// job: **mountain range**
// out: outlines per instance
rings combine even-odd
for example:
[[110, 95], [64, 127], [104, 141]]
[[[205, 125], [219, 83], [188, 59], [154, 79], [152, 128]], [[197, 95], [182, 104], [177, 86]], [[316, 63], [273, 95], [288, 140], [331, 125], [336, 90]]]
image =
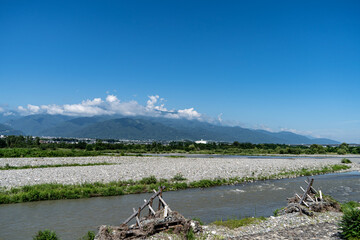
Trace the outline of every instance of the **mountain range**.
[[263, 143], [296, 144], [338, 144], [339, 142], [330, 139], [320, 138], [312, 138], [289, 132], [271, 132], [263, 130], [256, 130], [238, 127], [223, 126], [195, 120], [161, 118], [147, 117], [126, 117], [118, 115], [108, 116], [84, 117], [74, 117], [59, 115], [46, 115], [33, 115], [14, 117], [10, 119], [4, 118], [0, 119], [0, 134], [5, 135], [25, 135], [40, 136], [63, 137], [110, 139], [145, 140], [196, 140], [203, 139], [213, 141], [231, 142], [236, 141], [240, 142]]

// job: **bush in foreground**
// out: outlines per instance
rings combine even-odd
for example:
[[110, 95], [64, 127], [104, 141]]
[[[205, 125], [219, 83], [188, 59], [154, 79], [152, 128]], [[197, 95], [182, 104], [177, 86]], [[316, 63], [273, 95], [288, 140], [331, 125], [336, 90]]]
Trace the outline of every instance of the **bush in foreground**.
[[60, 238], [58, 238], [55, 232], [50, 230], [47, 230], [47, 229], [43, 231], [39, 231], [36, 236], [33, 237], [33, 240], [60, 240]]
[[345, 211], [342, 219], [340, 223], [339, 224], [341, 232], [342, 237], [345, 239], [353, 240], [358, 239], [360, 239], [360, 210], [356, 208], [349, 208], [351, 209]]

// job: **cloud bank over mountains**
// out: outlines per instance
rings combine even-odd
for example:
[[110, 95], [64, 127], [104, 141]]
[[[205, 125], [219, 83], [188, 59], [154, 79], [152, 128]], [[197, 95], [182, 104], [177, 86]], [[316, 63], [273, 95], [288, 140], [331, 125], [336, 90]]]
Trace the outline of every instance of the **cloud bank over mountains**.
[[38, 106], [29, 104], [25, 107], [21, 106], [17, 107], [18, 112], [23, 115], [42, 114], [48, 114], [55, 115], [55, 114], [71, 116], [84, 116], [113, 115], [118, 114], [126, 116], [139, 116], [162, 117], [178, 119], [183, 118], [190, 120], [197, 120], [204, 121], [204, 115], [191, 108], [176, 110], [168, 110], [165, 106], [164, 99], [159, 97], [158, 95], [150, 96], [145, 106], [140, 104], [136, 101], [132, 100], [133, 101], [124, 102], [120, 101], [115, 95], [107, 95], [106, 99], [97, 98], [85, 100], [77, 104], [71, 104], [57, 105], [55, 104]]

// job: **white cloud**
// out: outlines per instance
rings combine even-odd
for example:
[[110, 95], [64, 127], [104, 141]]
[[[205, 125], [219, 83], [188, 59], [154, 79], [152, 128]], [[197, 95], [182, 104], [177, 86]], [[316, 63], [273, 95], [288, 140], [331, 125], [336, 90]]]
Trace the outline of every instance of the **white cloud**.
[[158, 95], [150, 96], [145, 106], [140, 104], [136, 101], [121, 102], [115, 95], [107, 95], [105, 102], [100, 98], [89, 99], [77, 104], [72, 104], [58, 105], [54, 104], [50, 105], [44, 105], [38, 106], [29, 104], [25, 107], [19, 105], [18, 110], [21, 114], [26, 115], [37, 114], [42, 113], [54, 115], [56, 114], [74, 116], [85, 116], [108, 115], [120, 114], [126, 116], [146, 116], [159, 117], [161, 116], [169, 118], [179, 118], [203, 120], [203, 115], [191, 108], [176, 110], [169, 110], [166, 108], [164, 103], [165, 99], [159, 97]]
[[280, 128], [280, 131], [284, 131], [293, 133], [301, 135], [307, 135], [315, 137], [321, 137], [317, 135], [315, 136], [313, 132], [309, 131], [297, 130], [298, 129], [284, 128]]
[[223, 121], [222, 117], [223, 113], [220, 113], [217, 118], [218, 122], [220, 123], [224, 122]]
[[28, 103], [28, 108], [31, 112], [38, 113], [40, 112], [40, 107], [38, 106], [33, 105], [29, 104]]
[[0, 108], [0, 113], [5, 111], [5, 109], [1, 107]]
[[119, 101], [116, 96], [112, 95], [108, 95], [106, 98], [106, 101], [110, 103], [115, 102], [119, 102]]
[[275, 130], [263, 124], [258, 124], [252, 129], [260, 130], [264, 130], [270, 132], [276, 132]]
[[311, 131], [298, 130], [293, 128], [286, 128], [282, 127], [274, 129], [262, 124], [258, 124], [252, 129], [264, 130], [275, 133], [276, 132], [283, 132], [281, 131], [290, 132], [296, 134], [297, 134], [310, 137], [318, 138], [322, 137], [322, 136]]
[[201, 114], [194, 110], [194, 108], [188, 108], [190, 109], [178, 110], [178, 115], [181, 117], [189, 119], [199, 119], [201, 118]]

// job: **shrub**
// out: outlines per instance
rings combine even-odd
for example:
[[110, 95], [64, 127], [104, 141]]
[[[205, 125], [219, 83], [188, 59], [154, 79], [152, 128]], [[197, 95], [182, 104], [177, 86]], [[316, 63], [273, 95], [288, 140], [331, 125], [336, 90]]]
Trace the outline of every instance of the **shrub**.
[[352, 163], [351, 160], [344, 158], [343, 158], [341, 162], [342, 163], [343, 163], [347, 164]]
[[354, 208], [359, 207], [360, 207], [360, 203], [354, 201], [351, 201], [341, 204], [341, 211], [344, 212], [349, 211]]
[[47, 229], [43, 231], [39, 231], [36, 236], [33, 237], [33, 240], [58, 240], [61, 238], [58, 238], [55, 232], [50, 230], [47, 230]]
[[146, 177], [140, 180], [139, 182], [142, 184], [156, 184], [157, 182], [157, 180], [155, 176], [149, 176], [151, 177]]
[[338, 155], [345, 155], [347, 153], [346, 150], [342, 149], [338, 149], [337, 152]]
[[183, 181], [187, 180], [181, 173], [177, 173], [172, 179], [172, 181]]
[[340, 223], [339, 224], [341, 232], [342, 230], [341, 234], [344, 239], [360, 239], [360, 210], [355, 208], [351, 208], [350, 210], [344, 212], [344, 214]]
[[190, 228], [188, 232], [186, 234], [185, 239], [188, 240], [195, 240], [196, 239], [195, 236], [194, 232], [192, 228]]
[[78, 240], [94, 240], [95, 238], [95, 233], [92, 231], [88, 231], [88, 233], [80, 239]]
[[282, 209], [277, 208], [279, 209], [275, 209], [273, 212], [273, 214], [276, 218], [279, 214], [279, 211]]

